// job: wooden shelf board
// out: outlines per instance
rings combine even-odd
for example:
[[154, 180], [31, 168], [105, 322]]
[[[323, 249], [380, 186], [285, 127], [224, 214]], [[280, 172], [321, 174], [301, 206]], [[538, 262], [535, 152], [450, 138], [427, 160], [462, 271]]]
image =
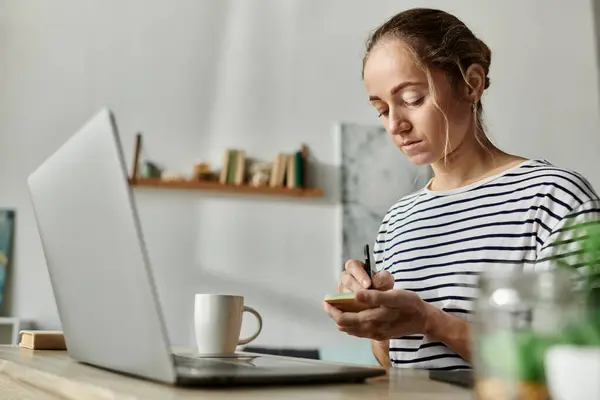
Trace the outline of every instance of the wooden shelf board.
[[301, 197], [310, 197], [314, 198], [323, 196], [323, 190], [319, 188], [300, 188], [272, 187], [266, 186], [256, 187], [248, 185], [241, 185], [221, 184], [216, 182], [190, 181], [167, 181], [159, 179], [139, 178], [134, 180], [130, 180], [131, 186], [160, 188], [167, 189], [187, 189], [206, 190], [237, 193], [262, 194], [278, 196]]

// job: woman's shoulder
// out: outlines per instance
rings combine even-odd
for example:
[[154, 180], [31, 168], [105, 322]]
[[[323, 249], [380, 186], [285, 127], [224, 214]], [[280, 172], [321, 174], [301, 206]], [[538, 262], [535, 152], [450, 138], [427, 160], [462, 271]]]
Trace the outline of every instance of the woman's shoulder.
[[389, 220], [394, 220], [403, 214], [403, 216], [411, 214], [411, 211], [417, 207], [423, 200], [427, 198], [425, 190], [422, 188], [402, 196], [387, 209], [383, 218], [382, 225], [385, 225], [391, 221]]
[[524, 163], [514, 175], [509, 179], [515, 179], [520, 181], [523, 186], [532, 186], [536, 188], [538, 192], [545, 194], [549, 200], [556, 200], [573, 205], [578, 205], [599, 199], [597, 192], [588, 179], [580, 173], [572, 169], [556, 165], [544, 159], [539, 159]]

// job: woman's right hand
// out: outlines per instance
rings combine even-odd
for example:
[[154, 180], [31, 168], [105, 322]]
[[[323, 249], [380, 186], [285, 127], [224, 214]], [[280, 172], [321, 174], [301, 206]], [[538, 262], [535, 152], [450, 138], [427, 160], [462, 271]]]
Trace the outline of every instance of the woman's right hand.
[[338, 285], [338, 292], [358, 292], [369, 288], [372, 280], [373, 285], [372, 289], [384, 291], [392, 289], [394, 285], [394, 280], [392, 275], [387, 271], [383, 270], [373, 275], [372, 279], [370, 279], [362, 262], [358, 260], [350, 260], [345, 263], [345, 268], [340, 277], [340, 281]]
[[[348, 260], [345, 265], [345, 270], [342, 272], [338, 286], [338, 292], [357, 292], [363, 290], [368, 289], [371, 284], [371, 280], [366, 272], [364, 264], [358, 260]], [[389, 356], [389, 340], [378, 341], [376, 340], [371, 340], [373, 353], [375, 357], [381, 365], [387, 368], [391, 368], [391, 362]], [[371, 289], [385, 291], [393, 289], [394, 283], [394, 278], [388, 271], [384, 270], [373, 275], [372, 280], [373, 285]]]

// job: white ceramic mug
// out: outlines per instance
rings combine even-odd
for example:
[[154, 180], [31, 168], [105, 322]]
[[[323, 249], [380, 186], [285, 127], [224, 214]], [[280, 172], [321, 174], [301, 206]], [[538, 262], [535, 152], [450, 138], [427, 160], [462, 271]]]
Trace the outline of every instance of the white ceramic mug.
[[[218, 294], [195, 294], [194, 321], [196, 340], [199, 353], [207, 355], [233, 355], [237, 346], [249, 343], [258, 337], [262, 329], [262, 318], [254, 308], [244, 305], [244, 296]], [[243, 314], [246, 311], [254, 315], [258, 322], [258, 327], [255, 333], [247, 338], [240, 339]]]

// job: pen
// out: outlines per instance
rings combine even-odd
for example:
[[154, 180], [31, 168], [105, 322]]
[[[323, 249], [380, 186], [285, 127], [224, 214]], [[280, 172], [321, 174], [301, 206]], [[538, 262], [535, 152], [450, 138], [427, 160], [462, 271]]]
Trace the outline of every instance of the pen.
[[[364, 261], [365, 269], [370, 279], [372, 278], [372, 271], [370, 253], [369, 245], [367, 243], [364, 247]], [[371, 281], [371, 285], [368, 287], [371, 288], [372, 286], [372, 279]]]

